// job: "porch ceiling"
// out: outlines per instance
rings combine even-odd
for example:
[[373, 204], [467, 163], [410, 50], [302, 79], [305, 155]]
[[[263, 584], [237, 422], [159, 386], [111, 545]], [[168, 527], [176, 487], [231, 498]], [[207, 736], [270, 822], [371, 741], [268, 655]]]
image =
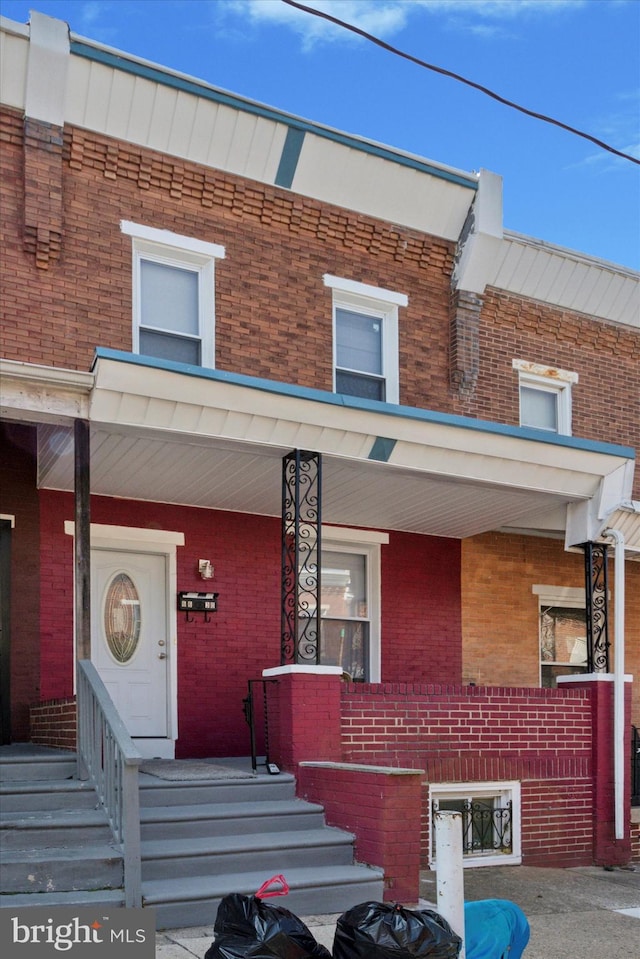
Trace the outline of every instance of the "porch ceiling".
[[[92, 428], [91, 487], [94, 494], [277, 516], [281, 510], [281, 458], [290, 447], [245, 447], [212, 440], [204, 442], [195, 438], [150, 436]], [[354, 462], [323, 455], [323, 520], [329, 523], [412, 531], [450, 537], [462, 537], [526, 518], [531, 511], [539, 511], [542, 503], [553, 504], [564, 501], [564, 497], [471, 483], [452, 478], [431, 477], [366, 461]], [[66, 444], [66, 452], [60, 453], [60, 427], [40, 427], [40, 487], [73, 490], [73, 443]]]
[[[214, 371], [201, 371], [107, 351], [98, 351], [90, 409], [92, 427], [91, 490], [97, 494], [277, 516], [281, 510], [281, 457], [292, 448], [311, 449], [323, 453], [323, 521], [330, 523], [399, 530], [459, 538], [498, 528], [536, 526], [545, 517], [562, 518], [566, 504], [597, 496], [603, 484], [615, 476], [624, 489], [621, 498], [630, 496], [620, 474], [628, 475], [630, 451], [561, 437], [552, 443], [515, 428], [346, 398]], [[73, 452], [58, 424], [40, 426], [39, 486], [70, 491], [73, 487]]]

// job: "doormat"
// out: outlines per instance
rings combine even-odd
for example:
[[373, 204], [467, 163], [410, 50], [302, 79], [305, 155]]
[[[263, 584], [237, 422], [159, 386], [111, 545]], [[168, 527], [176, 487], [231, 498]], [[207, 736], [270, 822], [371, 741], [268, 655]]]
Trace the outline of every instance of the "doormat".
[[202, 761], [190, 760], [146, 760], [139, 767], [140, 772], [168, 781], [213, 780], [229, 780], [255, 778], [256, 774], [224, 766]]

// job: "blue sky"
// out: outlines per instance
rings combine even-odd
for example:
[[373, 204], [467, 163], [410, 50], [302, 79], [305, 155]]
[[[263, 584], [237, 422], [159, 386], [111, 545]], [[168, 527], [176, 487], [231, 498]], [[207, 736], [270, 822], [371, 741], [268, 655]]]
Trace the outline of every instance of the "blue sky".
[[[11, 19], [27, 22], [30, 8], [68, 21], [72, 31], [283, 110], [468, 171], [486, 168], [504, 177], [504, 227], [640, 270], [640, 167], [564, 130], [525, 116], [452, 79], [414, 65], [352, 34], [275, 0], [0, 0], [0, 12]], [[531, 110], [553, 117], [640, 159], [640, 0], [301, 0], [353, 24], [416, 57], [466, 77]]]

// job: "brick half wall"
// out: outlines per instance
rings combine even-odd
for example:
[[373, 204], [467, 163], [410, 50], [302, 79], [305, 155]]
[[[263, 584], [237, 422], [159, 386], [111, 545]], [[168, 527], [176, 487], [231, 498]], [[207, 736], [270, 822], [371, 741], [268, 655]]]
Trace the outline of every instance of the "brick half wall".
[[75, 697], [64, 699], [56, 699], [32, 705], [30, 712], [31, 742], [40, 745], [75, 750], [77, 744], [76, 721], [76, 704]]
[[355, 856], [357, 860], [384, 869], [384, 900], [389, 901], [416, 902], [419, 896], [420, 844], [419, 828], [423, 771], [414, 769], [386, 768], [354, 764], [309, 762], [300, 764], [297, 773], [299, 795], [324, 806], [327, 823], [351, 831], [355, 837]]
[[[593, 795], [592, 718], [591, 695], [585, 690], [560, 690], [394, 684], [359, 685], [351, 684], [342, 686], [342, 733], [343, 759], [348, 762], [399, 766], [426, 770], [426, 784], [521, 781], [522, 862], [531, 865], [578, 866], [592, 863], [592, 799]], [[423, 791], [421, 848], [423, 865], [427, 863], [430, 838], [429, 791], [426, 786]]]

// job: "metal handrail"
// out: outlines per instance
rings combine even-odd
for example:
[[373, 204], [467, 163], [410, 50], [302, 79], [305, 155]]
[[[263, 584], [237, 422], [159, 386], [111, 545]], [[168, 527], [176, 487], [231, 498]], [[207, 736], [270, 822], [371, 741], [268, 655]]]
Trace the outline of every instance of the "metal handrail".
[[115, 842], [123, 849], [125, 906], [138, 908], [142, 902], [139, 796], [138, 785], [138, 772], [142, 757], [126, 729], [96, 668], [88, 659], [77, 661], [78, 758], [80, 778], [89, 779], [93, 784], [107, 816]]

